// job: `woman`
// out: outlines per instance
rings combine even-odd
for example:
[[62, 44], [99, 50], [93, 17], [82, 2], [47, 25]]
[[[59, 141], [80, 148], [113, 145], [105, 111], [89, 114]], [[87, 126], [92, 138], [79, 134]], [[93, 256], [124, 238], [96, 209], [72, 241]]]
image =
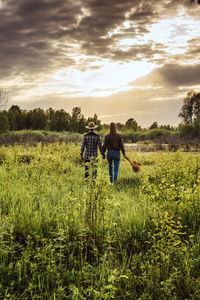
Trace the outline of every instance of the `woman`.
[[[103, 148], [104, 153], [106, 152], [106, 148], [108, 150], [107, 154], [107, 158], [109, 165], [109, 170], [110, 180], [112, 183], [116, 181], [118, 176], [119, 167], [120, 161], [120, 149], [125, 158], [126, 157], [125, 152], [122, 136], [118, 133], [117, 132], [116, 124], [113, 122], [111, 123], [110, 124], [110, 133], [105, 136]], [[114, 165], [114, 175], [113, 172], [113, 163]]]

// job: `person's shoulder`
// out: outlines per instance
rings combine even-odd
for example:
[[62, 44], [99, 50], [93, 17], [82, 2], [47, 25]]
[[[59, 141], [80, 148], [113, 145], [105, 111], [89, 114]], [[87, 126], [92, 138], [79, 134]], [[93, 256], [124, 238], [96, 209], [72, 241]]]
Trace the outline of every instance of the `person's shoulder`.
[[83, 135], [83, 139], [87, 139], [90, 135], [91, 134], [87, 133]]
[[93, 132], [89, 132], [83, 136], [95, 136], [99, 137], [99, 135], [97, 133]]
[[110, 133], [109, 133], [105, 135], [105, 138], [109, 138], [110, 137]]
[[119, 133], [117, 133], [118, 138], [122, 138], [122, 135]]

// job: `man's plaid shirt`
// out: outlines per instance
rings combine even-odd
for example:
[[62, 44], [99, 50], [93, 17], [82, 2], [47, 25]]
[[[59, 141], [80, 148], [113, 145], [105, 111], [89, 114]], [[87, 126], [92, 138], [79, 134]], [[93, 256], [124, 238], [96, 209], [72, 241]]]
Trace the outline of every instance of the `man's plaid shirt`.
[[92, 131], [85, 135], [84, 135], [81, 147], [81, 157], [82, 157], [85, 149], [86, 147], [86, 149], [84, 157], [85, 160], [90, 160], [91, 157], [97, 157], [98, 155], [98, 147], [103, 157], [104, 155], [104, 154], [101, 141], [100, 136], [95, 133], [95, 132]]

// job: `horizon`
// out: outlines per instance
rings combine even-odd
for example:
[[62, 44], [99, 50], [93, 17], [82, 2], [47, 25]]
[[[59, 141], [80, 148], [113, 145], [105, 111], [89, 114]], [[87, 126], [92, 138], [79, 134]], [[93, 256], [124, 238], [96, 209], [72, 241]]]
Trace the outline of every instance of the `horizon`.
[[154, 122], [164, 125], [176, 126], [180, 123], [178, 116], [181, 107], [188, 91], [192, 89], [200, 90], [200, 39], [199, 35], [200, 13], [200, 6], [197, 1], [185, 0], [181, 1], [165, 0], [161, 2], [154, 0], [147, 2], [139, 0], [118, 0], [114, 2], [110, 0], [82, 0], [76, 3], [70, 0], [64, 2], [60, 0], [21, 0], [16, 3], [11, 0], [0, 0], [0, 37], [1, 47], [0, 56], [1, 62], [0, 87], [9, 91], [9, 106], [17, 105], [22, 109], [30, 110], [39, 107], [45, 110], [51, 107], [56, 110], [61, 109], [71, 113], [73, 107], [80, 107], [84, 116], [88, 117], [97, 114], [102, 123], [117, 122], [124, 123], [130, 118], [134, 118], [141, 127], [148, 127]]
[[[152, 123], [148, 126], [144, 127], [139, 124], [135, 118], [133, 118], [137, 123], [141, 130], [146, 129], [150, 129], [147, 127], [149, 127], [154, 124], [153, 123], [157, 123], [158, 127], [158, 128], [162, 126], [169, 126], [175, 129], [178, 128], [179, 125], [183, 123], [184, 122], [180, 122], [176, 125], [166, 124], [159, 124], [156, 120]], [[87, 120], [87, 119], [92, 118], [96, 115], [98, 120], [99, 121], [100, 121], [102, 126], [107, 125], [105, 126], [110, 126], [108, 125], [112, 122], [106, 123], [102, 123], [102, 120], [95, 112], [94, 115], [86, 116], [82, 114], [82, 110], [81, 113], [81, 114], [83, 118]], [[47, 113], [49, 109], [52, 109], [52, 107], [48, 107], [47, 109], [42, 109], [41, 107], [37, 107], [30, 109], [24, 109], [20, 107], [17, 104], [16, 107], [17, 105], [22, 112], [30, 112], [36, 109], [41, 109], [45, 112], [43, 113]], [[66, 111], [65, 109], [61, 108], [59, 109], [54, 109], [55, 112], [60, 110], [64, 110], [67, 113], [72, 116], [72, 112]], [[117, 126], [117, 124], [125, 125], [125, 124], [128, 119], [123, 122], [115, 122]], [[16, 105], [14, 105], [13, 105], [8, 108], [3, 109], [2, 112], [6, 111], [8, 112], [11, 107]], [[24, 130], [28, 130], [26, 129], [21, 129]], [[1, 113], [1, 109], [0, 111]]]

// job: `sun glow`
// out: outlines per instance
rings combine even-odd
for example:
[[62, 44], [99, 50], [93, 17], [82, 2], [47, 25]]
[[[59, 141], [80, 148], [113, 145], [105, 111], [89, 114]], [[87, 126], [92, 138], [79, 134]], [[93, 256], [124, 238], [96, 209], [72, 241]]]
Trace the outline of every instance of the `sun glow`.
[[[126, 52], [135, 47], [144, 51], [146, 44], [152, 45], [152, 52], [157, 47], [160, 53], [152, 53], [152, 58], [145, 59], [145, 53], [139, 52], [133, 56], [133, 60], [128, 60], [123, 62], [112, 62], [111, 60], [93, 56], [88, 56], [82, 53], [80, 45], [74, 45], [73, 51], [71, 57], [76, 63], [72, 66], [58, 70], [52, 74], [47, 74], [44, 81], [40, 83], [37, 82], [33, 88], [29, 90], [30, 95], [48, 95], [52, 94], [70, 97], [105, 97], [119, 92], [131, 90], [135, 88], [131, 83], [138, 78], [146, 75], [152, 71], [157, 65], [158, 61], [164, 59], [163, 55], [165, 54], [175, 58], [178, 55], [185, 54], [187, 41], [190, 39], [199, 37], [198, 22], [193, 19], [189, 16], [185, 16], [184, 11], [181, 11], [177, 16], [170, 19], [162, 20], [148, 27], [149, 32], [139, 35], [135, 33], [134, 25], [132, 21], [125, 21], [111, 32], [108, 32], [107, 37], [113, 37], [115, 41], [112, 49]], [[86, 10], [82, 10], [82, 16], [90, 15], [90, 12]], [[137, 57], [138, 61], [134, 58]]]
[[[94, 97], [98, 98], [111, 96], [123, 92], [137, 91], [139, 94], [141, 90], [147, 93], [154, 92], [155, 89], [161, 89], [161, 87], [141, 84], [137, 85], [133, 84], [135, 80], [146, 75], [159, 65], [167, 63], [176, 61], [176, 56], [178, 60], [182, 55], [181, 63], [184, 63], [184, 55], [187, 50], [188, 40], [199, 38], [198, 21], [196, 21], [189, 16], [185, 16], [183, 10], [180, 14], [169, 19], [162, 20], [149, 26], [147, 33], [138, 35], [133, 23], [129, 21], [125, 21], [111, 32], [108, 32], [106, 38], [110, 38], [113, 42], [111, 49], [117, 52], [128, 53], [127, 60], [115, 62], [100, 56], [89, 56], [83, 53], [80, 45], [76, 44], [70, 44], [72, 51], [68, 55], [74, 63], [70, 66], [61, 68], [54, 72], [44, 76], [42, 81], [38, 79], [31, 83], [27, 84], [26, 88], [23, 92], [23, 96], [20, 95], [19, 101], [25, 102], [28, 97], [46, 97], [54, 95], [58, 98], [70, 98], [74, 100], [74, 98]], [[76, 22], [81, 22], [82, 17], [90, 15], [89, 11], [83, 9], [80, 17]], [[17, 83], [18, 87], [24, 83], [18, 78]], [[154, 97], [154, 101], [160, 101], [165, 98]], [[131, 52], [133, 48], [133, 55], [131, 58]], [[148, 54], [152, 49], [152, 55]]]
[[151, 25], [150, 30], [151, 31], [144, 36], [144, 41], [148, 41], [152, 40], [153, 42], [165, 45], [166, 49], [165, 50], [170, 54], [184, 53], [186, 44], [188, 40], [195, 38], [199, 38], [199, 21], [193, 19], [192, 17], [188, 16], [187, 17], [182, 14], [176, 17], [170, 19], [162, 20], [155, 24]]
[[[199, 21], [186, 14], [185, 10], [180, 10], [179, 14], [175, 17], [170, 18], [158, 21], [158, 22], [151, 25], [147, 28], [149, 32], [143, 35], [138, 35], [133, 31], [131, 34], [131, 28], [135, 28], [131, 22], [126, 21], [112, 33], [110, 35], [118, 33], [123, 33], [123, 28], [130, 29], [129, 34], [122, 34], [122, 37], [116, 40], [116, 46], [122, 51], [127, 51], [135, 46], [143, 46], [150, 43], [156, 48], [160, 47], [165, 51], [167, 55], [181, 55], [185, 53], [187, 49], [188, 40], [195, 39], [199, 39]], [[162, 54], [160, 57], [154, 57], [155, 59], [162, 58]]]
[[80, 97], [90, 96], [97, 97], [106, 96], [122, 91], [131, 89], [129, 83], [133, 81], [137, 78], [145, 75], [151, 71], [155, 66], [155, 65], [151, 63], [141, 62], [133, 62], [121, 64], [119, 63], [104, 62], [103, 66], [97, 69], [89, 69], [83, 72], [74, 69], [74, 68], [63, 70], [58, 71], [53, 75], [51, 79], [56, 83], [56, 86], [59, 85], [65, 86], [65, 90], [71, 91], [71, 97], [79, 96]]

